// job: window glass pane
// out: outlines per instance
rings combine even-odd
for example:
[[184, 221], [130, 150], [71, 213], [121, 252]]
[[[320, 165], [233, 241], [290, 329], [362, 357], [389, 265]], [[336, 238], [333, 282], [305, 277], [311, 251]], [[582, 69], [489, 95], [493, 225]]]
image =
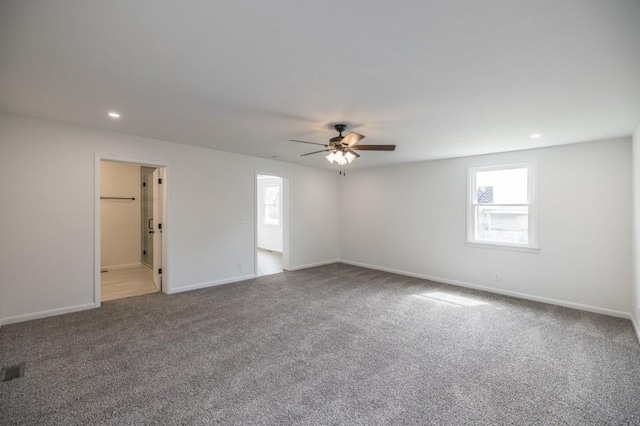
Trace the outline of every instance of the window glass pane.
[[528, 182], [527, 176], [528, 168], [518, 168], [516, 169], [496, 170], [480, 171], [476, 172], [475, 202], [481, 204], [525, 204], [529, 203], [527, 190]]
[[529, 216], [529, 206], [495, 206], [485, 205], [475, 207], [475, 214], [476, 232], [475, 239], [480, 240], [498, 242], [528, 244], [529, 242], [528, 230]]
[[280, 185], [276, 186], [269, 186], [265, 188], [264, 198], [265, 210], [264, 223], [271, 225], [280, 225]]
[[270, 186], [265, 188], [265, 204], [279, 204], [280, 202], [280, 187], [278, 186]]
[[265, 217], [264, 224], [279, 225], [280, 223], [280, 205], [265, 205]]

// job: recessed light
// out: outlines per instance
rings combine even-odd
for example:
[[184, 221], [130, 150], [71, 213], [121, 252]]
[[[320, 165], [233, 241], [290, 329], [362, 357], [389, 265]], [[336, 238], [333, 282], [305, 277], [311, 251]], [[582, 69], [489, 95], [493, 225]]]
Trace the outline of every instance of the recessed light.
[[530, 137], [534, 139], [536, 139], [541, 137], [541, 134], [537, 133], [534, 133], [533, 135], [532, 133]]
[[120, 114], [114, 111], [112, 111], [108, 113], [108, 116], [111, 118], [116, 119], [120, 118]]

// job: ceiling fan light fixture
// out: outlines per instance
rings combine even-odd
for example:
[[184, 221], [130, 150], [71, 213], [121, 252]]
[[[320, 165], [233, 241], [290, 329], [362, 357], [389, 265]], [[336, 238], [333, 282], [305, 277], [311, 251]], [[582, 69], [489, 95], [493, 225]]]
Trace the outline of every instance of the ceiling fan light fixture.
[[334, 162], [340, 165], [344, 165], [348, 163], [348, 162], [342, 151], [336, 151], [334, 157]]
[[327, 160], [331, 163], [333, 163], [335, 158], [335, 154], [334, 152], [330, 152], [326, 157]]
[[349, 164], [353, 162], [357, 157], [353, 153], [348, 151], [345, 155], [344, 153], [344, 158], [346, 159]]

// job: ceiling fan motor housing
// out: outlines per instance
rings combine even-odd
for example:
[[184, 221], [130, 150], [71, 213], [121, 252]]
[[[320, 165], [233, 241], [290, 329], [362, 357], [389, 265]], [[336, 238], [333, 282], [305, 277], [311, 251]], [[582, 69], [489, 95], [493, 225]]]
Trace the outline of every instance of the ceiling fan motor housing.
[[341, 147], [341, 142], [344, 138], [344, 136], [342, 136], [342, 132], [346, 130], [347, 126], [346, 124], [335, 124], [334, 126], [335, 130], [339, 132], [339, 135], [334, 137], [329, 140], [330, 144], [330, 148], [334, 150], [342, 148]]

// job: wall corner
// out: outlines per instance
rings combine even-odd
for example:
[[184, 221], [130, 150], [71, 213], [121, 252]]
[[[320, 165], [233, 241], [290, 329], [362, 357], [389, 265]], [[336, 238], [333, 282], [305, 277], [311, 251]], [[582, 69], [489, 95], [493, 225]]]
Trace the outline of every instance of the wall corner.
[[640, 343], [640, 330], [638, 327], [640, 324], [640, 122], [634, 132], [632, 138], [632, 227], [633, 231], [632, 246], [632, 312], [631, 312], [634, 329]]

